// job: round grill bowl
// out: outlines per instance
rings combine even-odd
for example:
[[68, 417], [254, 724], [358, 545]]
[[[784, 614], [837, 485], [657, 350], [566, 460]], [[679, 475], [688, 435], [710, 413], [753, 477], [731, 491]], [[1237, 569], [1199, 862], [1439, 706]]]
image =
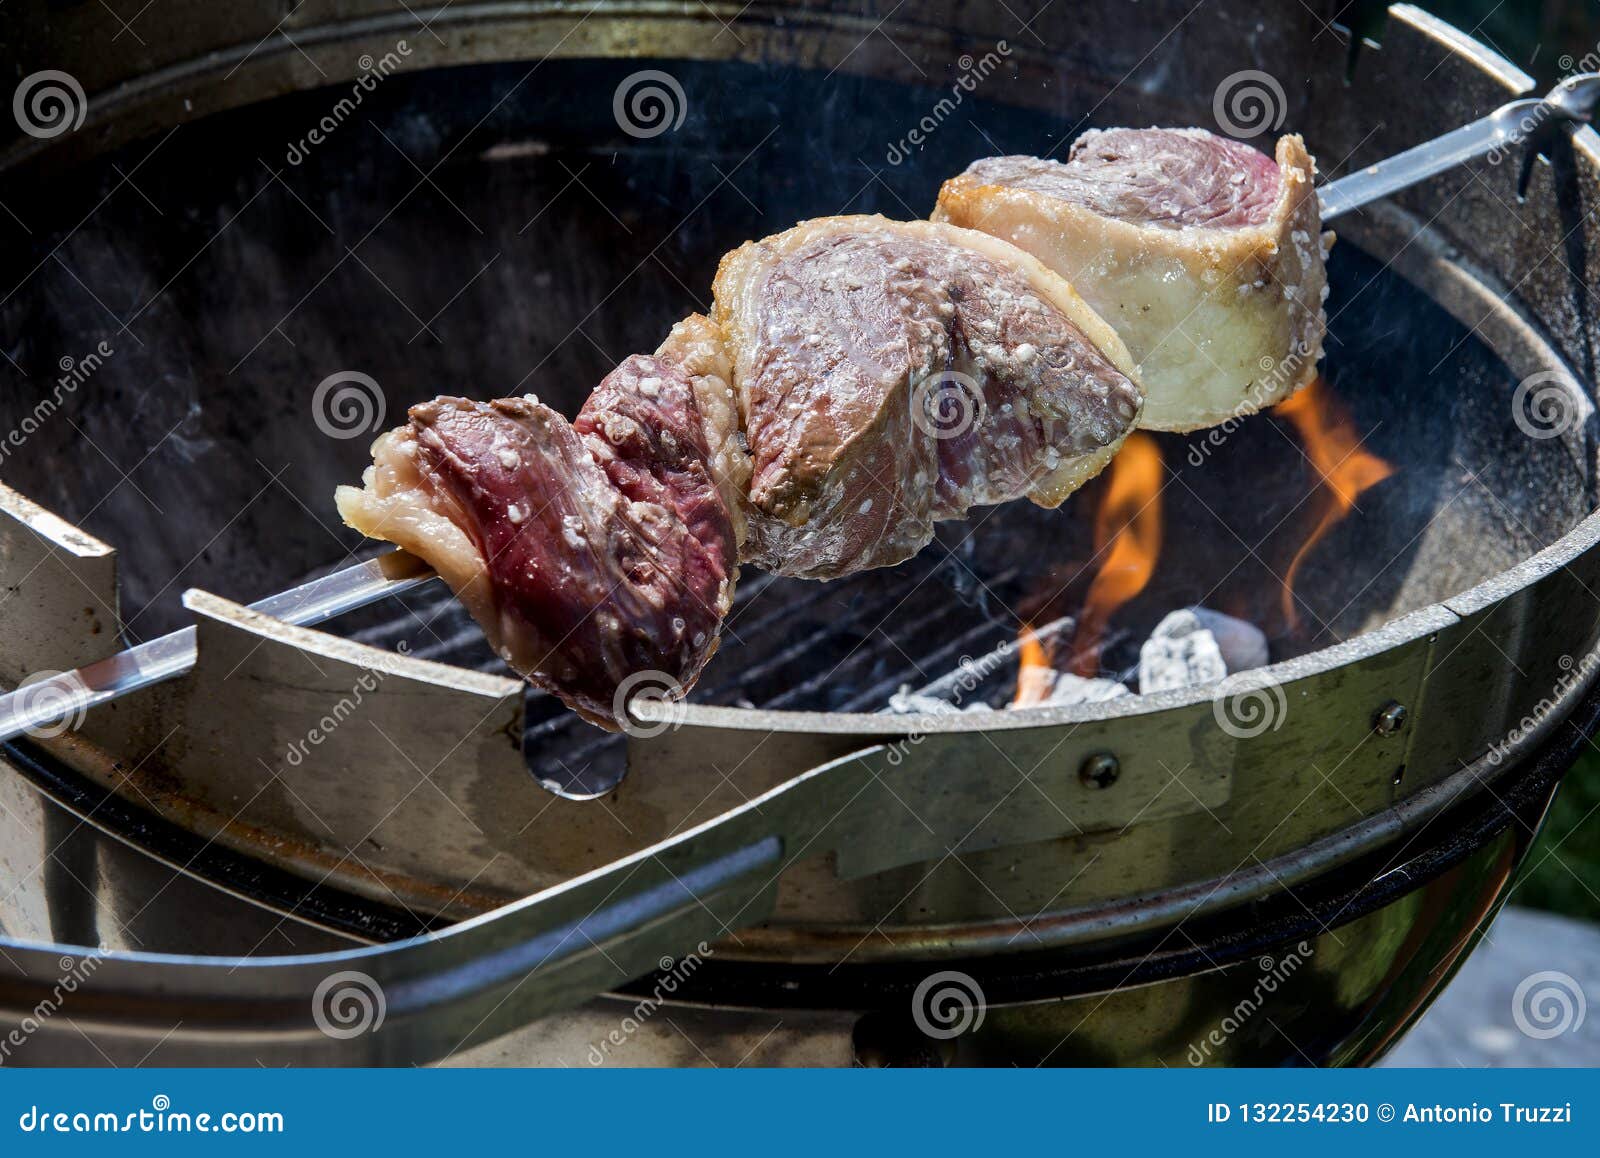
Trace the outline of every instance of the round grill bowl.
[[[426, 27], [382, 4], [350, 3], [283, 24], [264, 6], [219, 26], [148, 13], [148, 47], [114, 63], [87, 48], [98, 17], [86, 10], [17, 27], [18, 59], [71, 71], [92, 97], [84, 129], [49, 141], [21, 137], [4, 156], [16, 222], [0, 319], [27, 381], [0, 401], [0, 427], [21, 430], [54, 388], [58, 362], [111, 349], [4, 460], [6, 484], [116, 550], [71, 537], [65, 576], [21, 584], [0, 611], [7, 679], [77, 665], [133, 638], [199, 620], [202, 658], [193, 676], [90, 714], [76, 731], [16, 753], [17, 769], [125, 838], [258, 903], [343, 934], [378, 940], [493, 909], [691, 828], [829, 761], [861, 759], [894, 786], [831, 854], [802, 860], [781, 876], [771, 920], [723, 939], [687, 996], [703, 1004], [861, 1011], [894, 1005], [941, 961], [983, 978], [995, 1013], [963, 1057], [1045, 1056], [1066, 1031], [1039, 1001], [1116, 989], [1103, 1015], [1055, 1060], [1154, 1060], [1189, 1040], [1126, 1027], [1186, 1025], [1255, 980], [1250, 961], [1307, 940], [1303, 1018], [1326, 1006], [1317, 1060], [1371, 1058], [1417, 1013], [1497, 905], [1563, 766], [1559, 733], [1592, 682], [1596, 619], [1587, 270], [1600, 143], [1587, 129], [1553, 142], [1519, 201], [1514, 162], [1464, 169], [1338, 224], [1326, 383], [1373, 451], [1398, 469], [1327, 536], [1298, 578], [1299, 626], [1278, 620], [1283, 570], [1318, 490], [1287, 423], [1264, 415], [1215, 437], [1165, 437], [1167, 545], [1155, 582], [1121, 616], [1144, 631], [1167, 609], [1202, 600], [1262, 622], [1279, 662], [1243, 682], [1080, 707], [915, 720], [879, 714], [885, 688], [937, 679], [1032, 621], [1073, 612], [1092, 562], [1093, 486], [1060, 513], [1013, 506], [949, 528], [913, 565], [824, 587], [751, 577], [705, 688], [655, 736], [604, 741], [503, 680], [465, 618], [437, 593], [312, 634], [258, 621], [192, 587], [243, 600], [283, 587], [360, 549], [331, 513], [331, 488], [358, 475], [367, 449], [312, 404], [318, 383], [349, 370], [377, 381], [388, 415], [442, 390], [486, 396], [532, 389], [570, 413], [610, 365], [704, 304], [716, 258], [740, 242], [828, 212], [924, 215], [941, 180], [985, 152], [1045, 152], [1090, 124], [1215, 124], [1212, 95], [1240, 69], [1268, 70], [1284, 90], [1283, 117], [1335, 176], [1481, 115], [1529, 82], [1501, 59], [1411, 8], [1392, 9], [1379, 47], [1355, 60], [1316, 14], [1241, 4], [1159, 5], [1132, 29], [1113, 5], [1047, 9], [1032, 24], [966, 7], [892, 14], [886, 5], [703, 7], [696, 14], [618, 3], [587, 15], [544, 4], [453, 7]], [[649, 71], [681, 90], [682, 121], [658, 133], [631, 125], [618, 97]], [[1531, 434], [1517, 407], [1535, 376], [1576, 385], [1574, 420]], [[375, 646], [412, 649], [335, 730], [320, 726]], [[894, 1058], [928, 1045], [887, 1012], [851, 1025], [859, 1054]], [[11, 565], [58, 529], [11, 497], [6, 532]], [[950, 117], [938, 104], [986, 53], [1001, 62]], [[5, 928], [42, 940], [63, 933], [19, 898]], [[1243, 1034], [1219, 1060], [1268, 1060], [1285, 1041]], [[1085, 759], [1115, 755], [1119, 780], [1104, 791], [1077, 780]], [[1373, 883], [1424, 853], [1413, 892]]]

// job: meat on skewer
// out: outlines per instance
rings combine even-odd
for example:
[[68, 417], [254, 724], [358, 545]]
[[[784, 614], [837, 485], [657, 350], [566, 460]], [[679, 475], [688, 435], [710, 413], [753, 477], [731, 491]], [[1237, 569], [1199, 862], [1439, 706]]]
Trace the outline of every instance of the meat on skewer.
[[690, 688], [713, 653], [736, 581], [747, 460], [738, 442], [738, 421], [715, 333], [706, 318], [694, 316], [679, 324], [655, 355], [629, 357], [601, 382], [572, 423], [531, 395], [485, 403], [445, 396], [410, 408], [408, 424], [378, 438], [362, 488], [340, 487], [335, 498], [344, 521], [370, 537], [389, 540], [429, 562], [464, 603], [507, 664], [596, 724], [615, 728], [618, 688], [635, 672], [659, 673], [660, 684]]
[[412, 408], [408, 425], [379, 437], [362, 488], [339, 488], [340, 515], [362, 533], [396, 543], [436, 566], [510, 665], [600, 726], [617, 727], [630, 678], [648, 671], [686, 692], [714, 652], [741, 558], [782, 573], [827, 578], [904, 560], [928, 542], [934, 520], [963, 517], [971, 505], [1027, 497], [1051, 507], [1103, 467], [1135, 424], [1142, 399], [1126, 347], [1061, 278], [1008, 242], [948, 225], [849, 216], [810, 222], [729, 254], [718, 273], [714, 316], [683, 321], [655, 355], [630, 357], [602, 382], [572, 424], [532, 397], [483, 403], [444, 397]]
[[964, 518], [971, 506], [1023, 498], [1052, 508], [1104, 466], [1131, 428], [1141, 402], [1124, 345], [1065, 281], [1013, 246], [980, 233], [927, 222], [891, 222], [880, 217], [835, 217], [811, 221], [726, 255], [714, 283], [715, 316], [727, 344], [752, 462], [747, 561], [781, 574], [828, 579], [909, 559], [931, 540], [934, 521]]
[[1104, 467], [1136, 423], [1158, 429], [1195, 429], [1281, 401], [1311, 377], [1322, 348], [1325, 249], [1312, 182], [1313, 164], [1297, 136], [1280, 139], [1275, 159], [1200, 130], [1091, 131], [1062, 163], [1023, 157], [988, 158], [944, 185], [932, 223], [854, 217], [820, 218], [727, 254], [715, 279], [713, 316], [686, 318], [654, 355], [630, 357], [602, 382], [572, 424], [531, 396], [482, 404], [446, 397], [412, 408], [409, 425], [378, 439], [364, 488], [339, 488], [339, 511], [352, 526], [423, 556], [448, 580], [508, 663], [600, 726], [617, 727], [628, 689], [643, 673], [675, 695], [688, 690], [715, 650], [741, 560], [787, 575], [826, 579], [905, 560], [930, 541], [935, 521], [964, 517], [971, 506], [1027, 498], [1051, 508]]
[[1324, 336], [1325, 256], [1333, 234], [1322, 234], [1311, 159], [1297, 134], [1279, 139], [1274, 157], [1200, 129], [1114, 129], [1084, 133], [1064, 162], [1017, 156], [983, 158], [943, 185], [934, 218], [1003, 237], [1031, 253], [1070, 282], [1128, 344], [1147, 395], [1141, 426], [1160, 430], [1195, 430], [1270, 406], [1290, 395], [1314, 375]]

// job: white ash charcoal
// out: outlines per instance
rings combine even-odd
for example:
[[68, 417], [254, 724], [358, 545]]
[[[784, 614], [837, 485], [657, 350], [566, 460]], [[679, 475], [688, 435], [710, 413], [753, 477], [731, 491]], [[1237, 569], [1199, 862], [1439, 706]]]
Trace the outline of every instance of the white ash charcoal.
[[1212, 633], [1230, 675], [1266, 666], [1270, 663], [1267, 639], [1263, 631], [1251, 623], [1204, 607], [1196, 607], [1172, 613], [1162, 625], [1181, 615], [1194, 615], [1200, 626]]
[[987, 704], [980, 701], [958, 706], [938, 697], [914, 692], [908, 686], [904, 686], [890, 698], [885, 711], [890, 714], [905, 715], [931, 715], [954, 714], [964, 711], [985, 711], [992, 710]]
[[1069, 706], [1106, 701], [1131, 694], [1128, 688], [1117, 680], [1084, 677], [1071, 673], [1056, 672], [1048, 669], [1032, 668], [1022, 674], [1029, 682], [1020, 690], [1026, 693], [1019, 701], [1007, 706], [1012, 709]]
[[925, 714], [930, 715], [951, 714], [957, 711], [954, 705], [942, 699], [913, 692], [907, 686], [891, 696], [885, 709], [888, 714], [913, 715]]
[[1213, 633], [1202, 625], [1192, 610], [1170, 612], [1140, 649], [1139, 686], [1141, 694], [1145, 694], [1218, 681], [1228, 675], [1228, 669]]
[[1112, 679], [1084, 677], [1071, 673], [1058, 673], [1055, 682], [1045, 703], [1049, 706], [1070, 706], [1079, 704], [1103, 702], [1132, 694], [1123, 683]]

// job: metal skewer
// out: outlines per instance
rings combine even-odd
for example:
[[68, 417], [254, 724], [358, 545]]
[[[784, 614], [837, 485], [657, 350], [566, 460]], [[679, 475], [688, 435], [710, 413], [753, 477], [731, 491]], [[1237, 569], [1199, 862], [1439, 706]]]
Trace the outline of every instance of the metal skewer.
[[[1564, 123], [1589, 124], [1600, 101], [1600, 73], [1583, 73], [1566, 78], [1543, 98], [1524, 98], [1507, 103], [1483, 118], [1322, 187], [1319, 192], [1322, 219], [1329, 220], [1492, 152], [1512, 150]], [[1524, 193], [1533, 155], [1531, 148], [1524, 158], [1518, 193]]]
[[[74, 717], [89, 708], [188, 672], [197, 659], [197, 631], [192, 625], [125, 650], [81, 668], [26, 685], [0, 697], [0, 743]], [[314, 626], [345, 613], [417, 587], [435, 577], [433, 570], [404, 551], [396, 550], [249, 604], [251, 609], [297, 626]]]
[[[1600, 101], [1600, 74], [1586, 73], [1566, 78], [1545, 97], [1518, 99], [1467, 125], [1320, 188], [1321, 217], [1325, 222], [1494, 151], [1514, 149], [1563, 124], [1589, 124]], [[0, 697], [0, 743], [71, 718], [90, 707], [186, 673], [196, 662], [196, 630], [189, 626], [73, 671], [36, 682]], [[423, 584], [436, 576], [420, 560], [398, 550], [252, 603], [250, 608], [296, 626], [312, 626]], [[1525, 187], [1532, 149], [1523, 160], [1522, 183]]]

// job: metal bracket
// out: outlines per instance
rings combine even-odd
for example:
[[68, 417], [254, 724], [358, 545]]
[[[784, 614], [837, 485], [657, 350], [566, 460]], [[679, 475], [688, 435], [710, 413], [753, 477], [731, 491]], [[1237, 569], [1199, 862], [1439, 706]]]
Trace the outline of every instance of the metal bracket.
[[[473, 794], [491, 789], [504, 808], [521, 798], [523, 822], [551, 799], [528, 774], [521, 758], [522, 683], [400, 655], [290, 624], [203, 591], [190, 590], [183, 602], [196, 615], [197, 659], [190, 673], [88, 713], [82, 732], [124, 758], [117, 787], [198, 832], [303, 873], [308, 863], [339, 874], [341, 883], [379, 900], [456, 916], [483, 911], [525, 894], [530, 869], [516, 861], [517, 843], [486, 835], [474, 819], [487, 811], [472, 804]], [[479, 869], [470, 886], [435, 880], [407, 851], [442, 844], [459, 849]]]
[[0, 483], [0, 638], [7, 643], [0, 655], [0, 682], [12, 686], [41, 671], [71, 670], [105, 657], [118, 649], [121, 630], [117, 589], [117, 563], [115, 550]]
[[[718, 819], [606, 867], [445, 930], [377, 948], [286, 958], [219, 958], [124, 954], [102, 957], [74, 991], [72, 1029], [54, 1020], [42, 1024], [37, 1048], [48, 1053], [52, 1034], [93, 1032], [105, 1049], [147, 1052], [151, 1039], [169, 1042], [165, 1056], [192, 1059], [238, 1054], [242, 1037], [258, 1061], [406, 1062], [430, 1059], [488, 1039], [659, 967], [667, 968], [678, 956], [714, 953], [706, 942], [766, 918], [773, 905], [778, 879], [791, 863], [828, 849], [838, 833], [830, 827], [875, 777], [871, 759], [880, 749], [818, 768]], [[59, 980], [65, 948], [0, 940], [0, 1025], [17, 1025]], [[367, 1022], [351, 1031], [339, 1018], [352, 996], [366, 1004]]]

